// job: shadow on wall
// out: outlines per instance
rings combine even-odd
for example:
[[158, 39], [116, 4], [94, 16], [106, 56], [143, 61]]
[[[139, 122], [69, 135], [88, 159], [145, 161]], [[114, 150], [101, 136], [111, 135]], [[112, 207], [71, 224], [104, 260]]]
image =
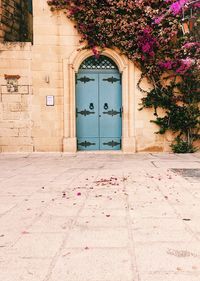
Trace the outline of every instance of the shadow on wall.
[[0, 0], [0, 42], [32, 42], [33, 40], [33, 25], [32, 4], [32, 0], [12, 0], [14, 1], [6, 0]]

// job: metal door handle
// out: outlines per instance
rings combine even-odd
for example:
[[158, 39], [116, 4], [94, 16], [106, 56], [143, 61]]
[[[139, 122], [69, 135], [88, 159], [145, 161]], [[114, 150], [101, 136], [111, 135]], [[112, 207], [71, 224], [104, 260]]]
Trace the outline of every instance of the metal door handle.
[[89, 107], [92, 111], [94, 108], [94, 104], [92, 103], [90, 103]]
[[107, 110], [108, 108], [108, 103], [105, 103], [104, 105], [104, 109]]

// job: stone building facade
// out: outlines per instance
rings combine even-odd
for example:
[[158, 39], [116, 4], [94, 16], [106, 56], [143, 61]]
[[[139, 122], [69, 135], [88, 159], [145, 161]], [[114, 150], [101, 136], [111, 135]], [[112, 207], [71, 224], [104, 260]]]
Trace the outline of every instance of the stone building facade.
[[[82, 49], [79, 42], [80, 37], [75, 28], [73, 22], [69, 21], [62, 12], [51, 12], [45, 0], [33, 0], [33, 43], [0, 43], [0, 152], [32, 151], [43, 152], [52, 151], [77, 152], [77, 132], [76, 77], [79, 72], [80, 65], [89, 57], [93, 55], [91, 51]], [[152, 110], [139, 111], [139, 104], [143, 95], [137, 88], [137, 83], [140, 77], [140, 70], [130, 61], [116, 50], [110, 49], [105, 49], [102, 55], [109, 58], [116, 65], [121, 76], [121, 101], [122, 105], [121, 118], [122, 127], [121, 136], [121, 152], [128, 153], [146, 151], [170, 151], [169, 145], [171, 140], [171, 135], [161, 136], [154, 133], [157, 129], [156, 125], [149, 122], [153, 117]], [[151, 87], [146, 83], [145, 87]]]

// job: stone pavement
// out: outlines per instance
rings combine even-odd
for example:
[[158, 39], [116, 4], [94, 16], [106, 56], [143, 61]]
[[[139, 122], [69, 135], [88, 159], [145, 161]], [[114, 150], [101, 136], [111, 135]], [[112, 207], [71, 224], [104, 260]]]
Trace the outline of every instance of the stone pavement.
[[75, 154], [0, 154], [0, 280], [5, 281], [200, 281], [200, 154], [186, 155], [158, 154], [146, 154], [124, 155], [120, 153], [107, 154], [95, 153], [78, 153]]

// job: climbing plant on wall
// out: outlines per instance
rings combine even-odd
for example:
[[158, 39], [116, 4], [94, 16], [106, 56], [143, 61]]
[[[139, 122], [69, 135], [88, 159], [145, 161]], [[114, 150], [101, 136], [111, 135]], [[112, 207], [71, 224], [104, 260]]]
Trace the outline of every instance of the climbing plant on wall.
[[[59, 10], [63, 10], [67, 17], [75, 22], [75, 26], [81, 35], [81, 42], [86, 42], [87, 48], [91, 48], [95, 56], [99, 57], [101, 49], [115, 47], [123, 54], [139, 66], [142, 73], [138, 86], [145, 95], [141, 103], [141, 109], [146, 108], [154, 108], [154, 118], [153, 122], [159, 126], [158, 134], [163, 134], [167, 131], [174, 132], [174, 140], [172, 144], [172, 150], [175, 152], [195, 152], [195, 141], [199, 138], [200, 124], [200, 110], [199, 106], [200, 98], [199, 86], [200, 70], [200, 41], [199, 14], [200, 2], [189, 0], [79, 0], [49, 0], [48, 3], [51, 7], [52, 11]], [[148, 80], [152, 85], [151, 90], [147, 91], [141, 87], [141, 83], [144, 78]], [[186, 21], [188, 22], [190, 30], [183, 30], [183, 26], [187, 28]]]

